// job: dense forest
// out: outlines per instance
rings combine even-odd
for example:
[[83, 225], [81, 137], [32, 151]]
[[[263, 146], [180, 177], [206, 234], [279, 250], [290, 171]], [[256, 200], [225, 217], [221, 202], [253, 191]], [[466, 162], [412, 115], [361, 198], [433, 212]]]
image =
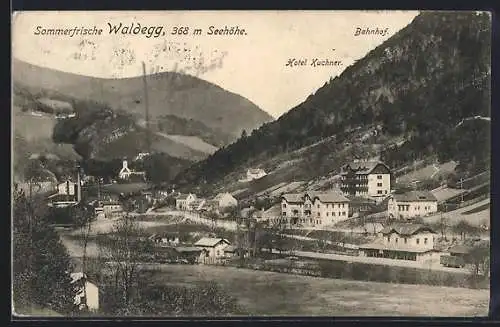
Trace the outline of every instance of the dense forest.
[[395, 167], [431, 155], [438, 156], [442, 160], [453, 159], [484, 167], [489, 166], [489, 128], [485, 128], [486, 121], [470, 124], [466, 127], [456, 127], [462, 119], [475, 116], [490, 117], [490, 59], [491, 37], [490, 16], [486, 13], [464, 12], [423, 12], [406, 27], [344, 71], [341, 75], [332, 79], [303, 102], [273, 122], [267, 123], [249, 135], [244, 135], [236, 142], [219, 150], [205, 160], [195, 164], [178, 176], [176, 182], [181, 185], [189, 185], [214, 182], [226, 175], [239, 169], [255, 158], [263, 160], [307, 146], [331, 136], [336, 136], [336, 144], [342, 144], [347, 131], [354, 130], [358, 127], [380, 126], [383, 136], [404, 138], [405, 142], [398, 147], [388, 146], [380, 150], [380, 155], [390, 166]]

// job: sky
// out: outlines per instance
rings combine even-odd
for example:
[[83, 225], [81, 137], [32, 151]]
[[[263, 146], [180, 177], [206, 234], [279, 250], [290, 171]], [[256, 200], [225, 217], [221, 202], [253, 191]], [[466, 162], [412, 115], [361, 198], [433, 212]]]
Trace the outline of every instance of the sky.
[[[177, 71], [197, 76], [247, 98], [274, 117], [278, 117], [303, 101], [332, 77], [339, 75], [343, 70], [409, 24], [418, 13], [414, 11], [233, 11], [93, 12], [56, 12], [17, 12], [12, 19], [12, 49], [14, 58], [36, 65], [83, 75], [106, 78], [123, 78], [141, 75], [143, 71], [142, 61], [148, 74], [166, 71]], [[117, 27], [120, 23], [124, 26], [132, 26], [145, 34], [110, 34], [110, 27]], [[211, 25], [215, 29], [244, 29], [244, 35], [208, 35]], [[313, 59], [336, 61], [336, 66], [311, 66]], [[80, 35], [76, 29], [93, 29], [102, 30], [101, 35]], [[47, 35], [49, 29], [74, 29], [66, 35]], [[383, 33], [354, 35], [357, 29], [377, 29]], [[302, 66], [286, 66], [291, 59], [308, 61]], [[175, 27], [179, 33], [172, 35]]]

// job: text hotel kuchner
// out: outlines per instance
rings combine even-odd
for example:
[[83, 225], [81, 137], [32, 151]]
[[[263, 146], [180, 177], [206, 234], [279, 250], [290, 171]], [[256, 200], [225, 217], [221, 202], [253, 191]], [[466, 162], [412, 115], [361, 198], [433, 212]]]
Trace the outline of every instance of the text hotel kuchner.
[[[124, 23], [115, 24], [107, 23], [108, 29], [108, 34], [113, 35], [143, 35], [147, 38], [164, 36], [167, 35], [164, 26], [144, 26], [139, 23], [123, 24]], [[88, 28], [83, 27], [61, 28], [45, 28], [42, 26], [35, 26], [34, 35], [53, 36], [67, 36], [71, 37], [75, 36], [96, 35], [103, 35], [103, 29], [95, 26]], [[217, 28], [214, 26], [209, 26], [206, 35], [231, 35], [247, 35], [246, 30], [236, 26]], [[169, 35], [201, 35], [203, 30], [200, 28], [195, 28], [191, 29], [187, 26], [173, 26], [170, 31]]]

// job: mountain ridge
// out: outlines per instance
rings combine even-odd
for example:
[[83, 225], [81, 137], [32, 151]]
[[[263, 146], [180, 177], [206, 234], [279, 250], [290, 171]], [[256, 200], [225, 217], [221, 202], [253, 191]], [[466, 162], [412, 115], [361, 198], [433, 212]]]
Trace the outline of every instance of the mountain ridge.
[[[265, 123], [262, 127], [187, 169], [173, 181], [180, 185], [224, 184], [223, 179], [235, 179], [235, 173], [249, 167], [260, 166], [269, 169], [279, 165], [279, 157], [287, 157], [286, 154], [318, 142], [323, 143], [314, 151], [309, 152], [310, 157], [295, 158], [307, 163], [295, 178], [301, 174], [309, 176], [337, 169], [339, 160], [335, 160], [335, 151], [342, 152], [353, 144], [364, 151], [355, 151], [341, 160], [369, 155], [377, 155], [393, 167], [427, 156], [437, 156], [444, 161], [459, 157], [464, 164], [469, 164], [467, 155], [486, 166], [488, 161], [487, 151], [481, 147], [470, 147], [463, 156], [454, 142], [462, 142], [469, 136], [485, 146], [489, 144], [487, 131], [482, 128], [469, 130], [467, 136], [454, 135], [453, 127], [463, 118], [476, 115], [489, 116], [490, 108], [490, 81], [491, 17], [488, 13], [478, 14], [474, 12], [424, 12], [414, 18], [412, 22], [354, 64], [346, 68], [339, 76], [332, 78], [304, 101], [271, 123]], [[309, 168], [313, 173], [304, 174]]]
[[[262, 110], [249, 100], [233, 92], [228, 91], [217, 85], [193, 76], [172, 72], [166, 72], [147, 75], [150, 113], [152, 119], [162, 115], [174, 115], [182, 118], [200, 121], [209, 127], [232, 135], [235, 140], [241, 134], [242, 130], [250, 131], [259, 126], [263, 123], [274, 119], [271, 115]], [[144, 90], [142, 76], [119, 78], [106, 78], [75, 74], [50, 68], [46, 68], [22, 61], [14, 58], [12, 64], [13, 81], [35, 93], [46, 91], [53, 91], [62, 96], [67, 96], [81, 100], [90, 99], [98, 99], [102, 102], [109, 104], [113, 109], [122, 109], [143, 117], [144, 106], [143, 102]]]

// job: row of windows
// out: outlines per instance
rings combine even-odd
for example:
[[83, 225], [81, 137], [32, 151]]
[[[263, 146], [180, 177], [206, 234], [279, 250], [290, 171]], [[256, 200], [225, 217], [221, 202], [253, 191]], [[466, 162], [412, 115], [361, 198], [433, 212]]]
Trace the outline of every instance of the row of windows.
[[[424, 244], [428, 244], [428, 238], [424, 238]], [[420, 244], [420, 239], [418, 238], [417, 237], [416, 242], [417, 245]], [[405, 237], [404, 239], [403, 237], [404, 243], [405, 244], [407, 244], [407, 240], [409, 240]], [[391, 241], [391, 237], [389, 235], [387, 238], [388, 243], [389, 242]], [[396, 237], [395, 240], [395, 242], [397, 245], [399, 238]]]
[[[343, 204], [337, 204], [338, 208], [345, 208], [345, 203], [341, 203]], [[305, 209], [310, 209], [311, 206], [306, 204], [305, 206], [304, 204]], [[284, 208], [288, 207], [287, 206], [286, 203], [283, 203], [282, 206]], [[330, 208], [330, 204], [327, 203], [326, 206], [326, 208]], [[331, 207], [334, 208], [335, 206], [335, 204], [332, 204]], [[317, 208], [320, 208], [320, 204], [319, 205], [318, 203]], [[302, 207], [302, 204], [299, 204], [299, 207]]]
[[[338, 213], [338, 216], [346, 216], [347, 214], [347, 212], [345, 211]], [[294, 215], [298, 215], [298, 211], [294, 210], [292, 214]], [[332, 217], [336, 216], [336, 214], [335, 212], [331, 212], [331, 215]], [[284, 210], [282, 213], [282, 216], [286, 216], [287, 214]], [[321, 215], [321, 213], [319, 212], [317, 212], [317, 216], [320, 217]], [[329, 212], [326, 212], [326, 213], [327, 218], [330, 214]], [[305, 213], [305, 215], [310, 215], [310, 213]]]
[[387, 190], [383, 191], [384, 190], [379, 190], [378, 189], [377, 194], [386, 194], [389, 192]]
[[[398, 211], [409, 211], [409, 207], [411, 206], [407, 205], [398, 205]], [[431, 207], [430, 206], [426, 206], [425, 205], [424, 210], [429, 211], [427, 210], [431, 210]], [[416, 210], [420, 210], [421, 207], [420, 206], [416, 206], [415, 208]]]

